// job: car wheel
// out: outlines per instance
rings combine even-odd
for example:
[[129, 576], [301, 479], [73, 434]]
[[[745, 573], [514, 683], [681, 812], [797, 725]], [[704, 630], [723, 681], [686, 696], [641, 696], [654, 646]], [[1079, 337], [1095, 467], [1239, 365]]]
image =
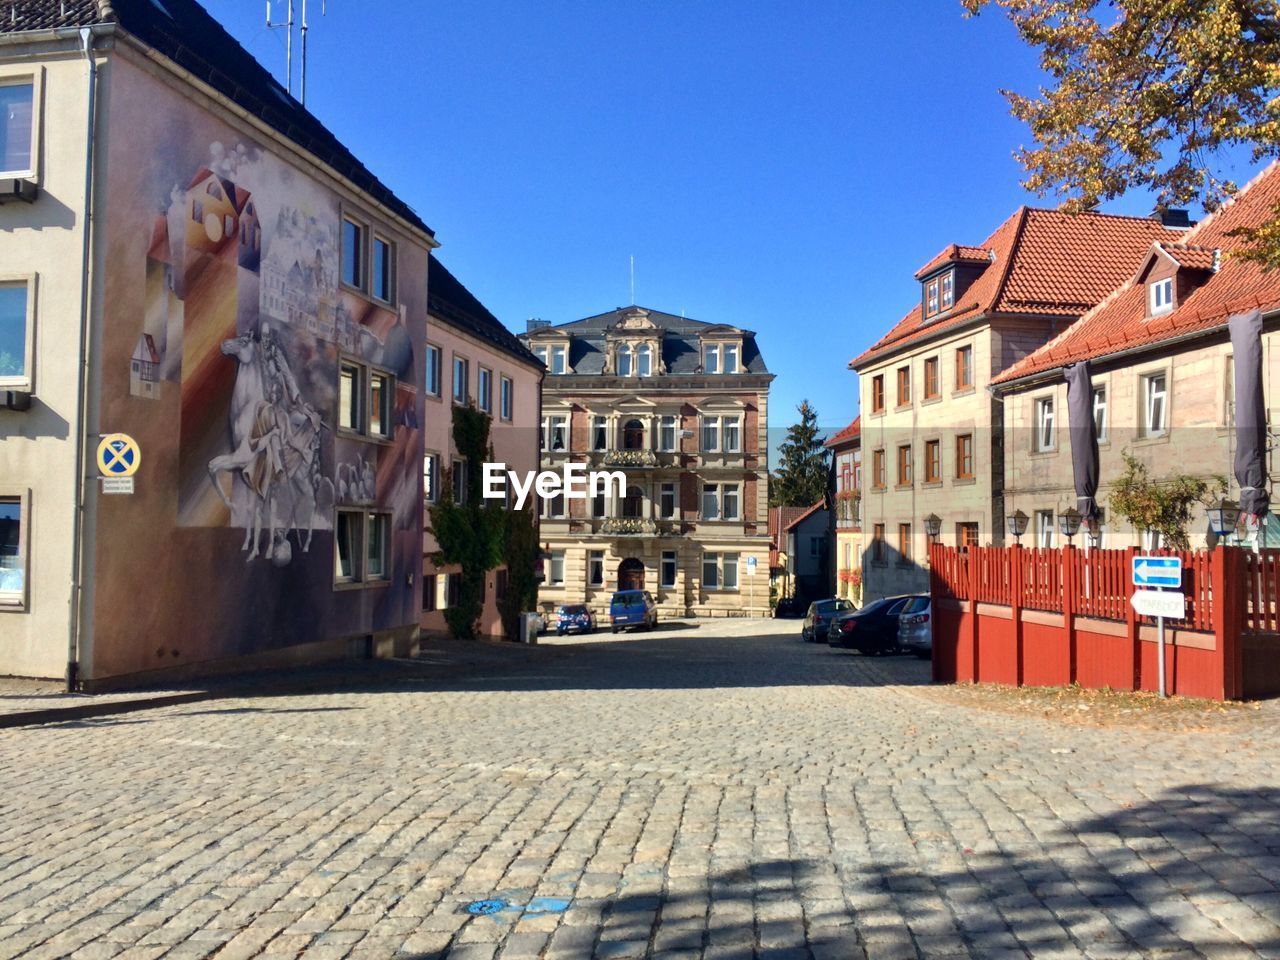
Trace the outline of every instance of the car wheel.
[[557, 632], [557, 636], [564, 636], [566, 631], [562, 629], [558, 629]]

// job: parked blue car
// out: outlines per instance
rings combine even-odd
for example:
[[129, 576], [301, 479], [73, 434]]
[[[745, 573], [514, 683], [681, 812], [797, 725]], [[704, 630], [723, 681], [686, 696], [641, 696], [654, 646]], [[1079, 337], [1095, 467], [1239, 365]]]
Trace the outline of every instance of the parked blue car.
[[610, 617], [613, 634], [626, 627], [641, 627], [650, 631], [657, 625], [658, 619], [656, 604], [650, 594], [643, 590], [625, 590], [614, 593], [610, 606]]
[[586, 633], [594, 633], [596, 626], [595, 619], [588, 607], [584, 604], [572, 604], [559, 607], [556, 626], [557, 634], [562, 636], [569, 632], [576, 631]]

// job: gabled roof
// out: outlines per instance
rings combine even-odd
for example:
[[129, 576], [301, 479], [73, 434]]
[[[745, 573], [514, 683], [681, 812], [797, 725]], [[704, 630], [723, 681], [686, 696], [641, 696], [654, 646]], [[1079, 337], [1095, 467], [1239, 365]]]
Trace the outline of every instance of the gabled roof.
[[1229, 234], [1241, 228], [1256, 227], [1271, 219], [1275, 205], [1280, 203], [1280, 164], [1274, 161], [1235, 197], [1189, 231], [1168, 253], [1195, 270], [1212, 269], [1212, 251], [1221, 250], [1221, 267], [1180, 300], [1175, 310], [1149, 320], [1146, 315], [1146, 288], [1136, 277], [1127, 278], [1108, 298], [1057, 337], [996, 377], [994, 382], [1001, 383], [1044, 372], [1084, 359], [1094, 360], [1144, 346], [1153, 346], [1169, 339], [1212, 330], [1224, 326], [1231, 315], [1255, 308], [1268, 312], [1280, 309], [1280, 271], [1266, 271], [1259, 264], [1231, 256], [1231, 249], [1240, 249], [1241, 241]]
[[198, 78], [314, 156], [365, 193], [429, 236], [434, 234], [415, 212], [384, 185], [315, 117], [295, 99], [195, 0], [3, 0], [0, 4], [0, 34], [114, 23], [143, 43]]
[[542, 368], [543, 364], [525, 346], [516, 335], [509, 330], [433, 255], [428, 259], [428, 311], [432, 319], [446, 322], [490, 343], [522, 362]]
[[767, 521], [767, 535], [776, 546], [779, 533], [789, 528], [791, 522], [805, 513], [807, 508], [784, 506], [774, 506], [768, 508]]
[[919, 280], [948, 263], [966, 263], [979, 264], [990, 262], [994, 251], [980, 247], [965, 246], [952, 243], [945, 248], [915, 273], [915, 278]]
[[841, 447], [855, 440], [859, 439], [860, 433], [860, 415], [849, 424], [826, 441], [824, 445], [829, 448]]
[[783, 529], [788, 532], [794, 528], [814, 514], [827, 508], [827, 504], [825, 499], [819, 501], [807, 509], [803, 509], [801, 513], [790, 521]]
[[1182, 267], [1194, 270], [1214, 270], [1219, 252], [1212, 248], [1184, 243], [1159, 243], [1158, 248]]
[[[657, 327], [662, 339], [662, 359], [668, 375], [693, 375], [701, 372], [702, 359], [699, 340], [705, 334], [719, 337], [738, 328], [722, 323], [709, 323], [667, 313], [649, 308], [642, 308], [647, 314], [647, 319]], [[613, 327], [637, 307], [629, 306], [559, 325], [538, 328], [530, 333], [536, 338], [560, 334], [570, 337], [569, 364], [575, 375], [600, 375], [604, 369], [608, 336]], [[758, 348], [753, 331], [741, 330], [743, 344], [740, 362], [743, 371], [749, 374], [769, 374]]]
[[1085, 312], [1136, 270], [1153, 242], [1170, 238], [1172, 231], [1157, 220], [1094, 213], [1068, 214], [1058, 211], [1021, 207], [997, 228], [977, 249], [990, 251], [988, 265], [958, 298], [954, 307], [925, 323], [919, 301], [887, 334], [848, 364], [854, 370], [897, 350], [934, 337], [987, 314], [998, 313], [1037, 316], [1076, 316]]

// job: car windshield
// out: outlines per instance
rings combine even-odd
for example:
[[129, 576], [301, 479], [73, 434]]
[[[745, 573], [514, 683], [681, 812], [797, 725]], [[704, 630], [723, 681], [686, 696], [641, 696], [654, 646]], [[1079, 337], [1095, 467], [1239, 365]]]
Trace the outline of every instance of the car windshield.
[[822, 614], [851, 609], [852, 605], [850, 601], [843, 599], [836, 599], [834, 600], [828, 600], [815, 603], [815, 613]]
[[616, 606], [628, 607], [635, 606], [643, 606], [643, 595], [638, 593], [630, 593], [626, 594], [616, 594], [613, 599], [613, 604]]
[[862, 614], [870, 614], [884, 612], [896, 601], [889, 599], [880, 599], [864, 605], [859, 612]]
[[561, 613], [567, 615], [577, 615], [584, 614], [588, 611], [585, 605], [566, 605], [561, 608]]

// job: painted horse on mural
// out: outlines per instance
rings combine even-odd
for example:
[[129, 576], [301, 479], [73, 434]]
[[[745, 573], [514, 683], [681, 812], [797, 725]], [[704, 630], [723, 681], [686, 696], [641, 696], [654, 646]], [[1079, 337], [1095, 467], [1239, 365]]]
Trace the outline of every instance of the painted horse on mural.
[[[261, 555], [260, 541], [264, 528], [271, 538], [266, 554], [275, 564], [283, 566], [293, 559], [287, 533], [293, 529], [303, 553], [308, 552], [314, 535], [316, 510], [326, 510], [333, 504], [334, 484], [321, 471], [321, 435], [326, 426], [318, 412], [303, 400], [283, 352], [265, 323], [260, 337], [248, 333], [222, 342], [220, 351], [238, 363], [229, 414], [232, 451], [208, 461], [208, 478], [234, 517], [235, 505], [221, 478], [231, 473], [233, 495], [237, 477], [252, 496], [252, 518], [245, 521], [245, 538], [242, 548], [249, 562]], [[277, 525], [277, 512], [284, 513], [284, 525]]]

